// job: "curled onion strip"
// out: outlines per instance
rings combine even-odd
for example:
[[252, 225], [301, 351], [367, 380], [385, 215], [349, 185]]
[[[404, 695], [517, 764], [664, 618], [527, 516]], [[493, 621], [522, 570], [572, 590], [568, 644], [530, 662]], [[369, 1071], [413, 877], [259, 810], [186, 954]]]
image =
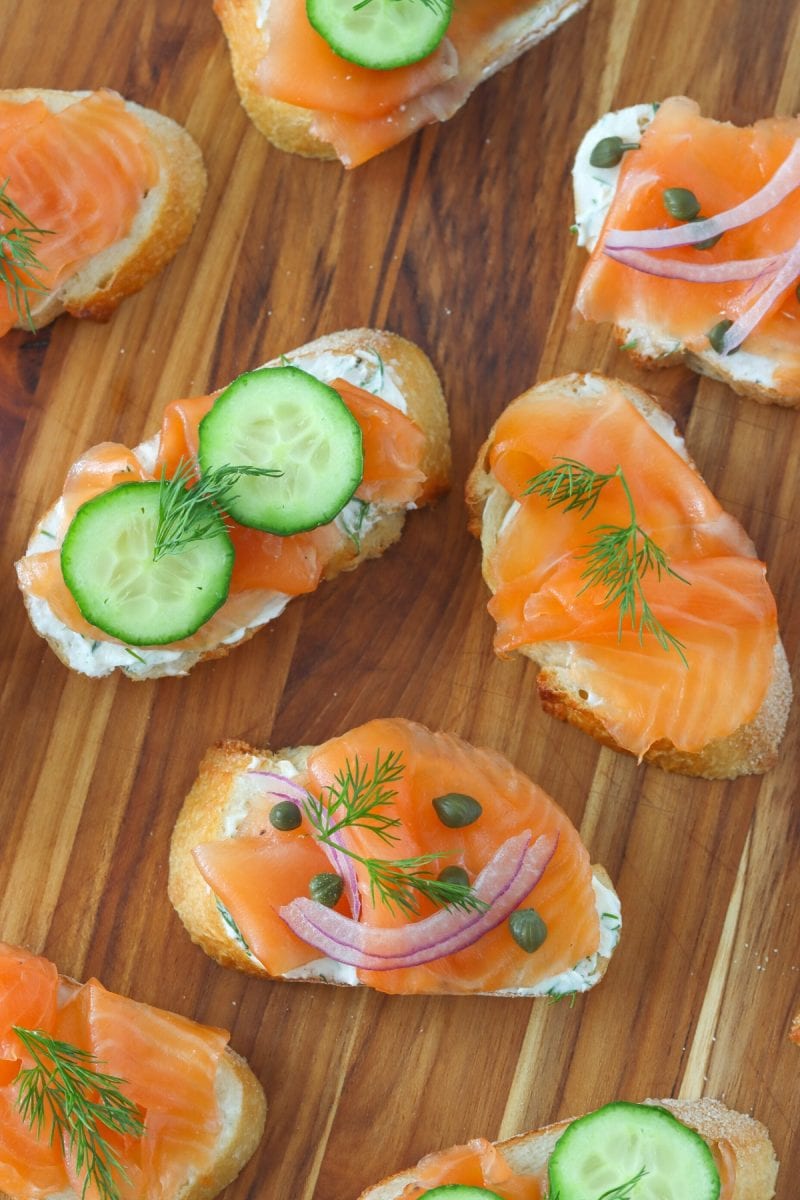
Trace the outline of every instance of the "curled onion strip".
[[755, 327], [778, 303], [800, 274], [800, 241], [796, 246], [784, 256], [784, 261], [771, 280], [751, 306], [734, 322], [724, 335], [721, 345], [722, 355], [730, 354], [740, 346]]
[[794, 143], [787, 157], [768, 182], [751, 197], [730, 209], [709, 218], [686, 223], [674, 228], [635, 230], [609, 229], [606, 235], [604, 245], [606, 249], [637, 249], [654, 250], [698, 243], [748, 223], [769, 212], [800, 185], [800, 141]]
[[296, 935], [331, 959], [364, 970], [389, 970], [422, 965], [465, 949], [504, 921], [526, 898], [539, 880], [555, 852], [558, 835], [542, 835], [531, 844], [532, 832], [525, 831], [505, 841], [474, 881], [474, 894], [488, 906], [484, 911], [465, 911], [451, 906], [417, 922], [399, 927], [382, 928], [355, 921], [305, 897], [296, 899], [280, 909], [279, 914]]
[[609, 249], [607, 245], [603, 252], [611, 259], [640, 272], [661, 277], [699, 283], [722, 283], [759, 278], [778, 267], [784, 259], [784, 254], [766, 257], [705, 264], [684, 262], [679, 260], [656, 257], [647, 251]]
[[[346, 894], [353, 918], [357, 920], [360, 914], [361, 902], [357, 876], [354, 863], [347, 855], [338, 851], [334, 846], [318, 841], [319, 846], [324, 852], [335, 872], [342, 876]], [[307, 794], [305, 788], [278, 773], [254, 770], [248, 773], [276, 782], [284, 791], [270, 786], [270, 793], [279, 799], [289, 801], [302, 809]], [[340, 835], [334, 834], [332, 840], [340, 844]]]

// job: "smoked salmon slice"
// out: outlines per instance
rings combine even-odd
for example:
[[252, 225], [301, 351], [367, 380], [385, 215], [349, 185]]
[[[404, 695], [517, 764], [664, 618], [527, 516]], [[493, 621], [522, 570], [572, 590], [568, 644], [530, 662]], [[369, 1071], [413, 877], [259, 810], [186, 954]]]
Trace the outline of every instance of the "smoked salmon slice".
[[[753, 724], [780, 672], [776, 608], [764, 568], [743, 528], [723, 510], [688, 460], [666, 418], [643, 393], [608, 379], [572, 376], [533, 389], [512, 403], [497, 422], [468, 487], [473, 508], [486, 524], [481, 488], [491, 487], [505, 514], [485, 543], [484, 572], [493, 592], [488, 608], [496, 623], [495, 648], [501, 657], [521, 648], [535, 658], [540, 646], [545, 663], [555, 648], [564, 647], [555, 661], [568, 673], [570, 695], [587, 700], [595, 726], [616, 745], [641, 758], [654, 748], [672, 746], [685, 755], [695, 754]], [[604, 586], [587, 580], [587, 555], [599, 536], [631, 525], [631, 509], [623, 487], [617, 481], [603, 487], [590, 515], [529, 491], [532, 480], [569, 460], [613, 480], [620, 469], [630, 491], [641, 538], [644, 533], [664, 552], [669, 570], [652, 569], [641, 575], [636, 612], [641, 615], [645, 601], [657, 623], [675, 640], [668, 647], [655, 634], [620, 616], [620, 604], [609, 601]], [[560, 687], [552, 706], [556, 714], [571, 719]], [[540, 687], [547, 702], [550, 684]]]
[[[543, 992], [569, 977], [568, 990], [584, 990], [600, 976], [582, 982], [576, 964], [595, 961], [602, 941], [596, 884], [587, 852], [571, 822], [554, 801], [500, 755], [398, 718], [377, 719], [298, 756], [289, 750], [271, 760], [235, 743], [211, 752], [175, 829], [171, 862], [170, 896], [193, 935], [194, 893], [222, 905], [229, 919], [225, 932], [233, 930], [248, 954], [245, 968], [279, 976], [304, 967], [303, 977], [327, 976], [393, 993]], [[375, 883], [375, 863], [389, 871], [397, 861], [436, 876], [445, 867], [461, 868], [474, 882], [500, 849], [522, 834], [530, 841], [549, 838], [553, 852], [537, 882], [522, 894], [514, 908], [533, 906], [546, 927], [546, 935], [535, 950], [523, 949], [505, 918], [452, 953], [440, 952], [421, 964], [403, 965], [336, 973], [336, 959], [326, 967], [318, 946], [299, 935], [286, 916], [294, 899], [315, 894], [310, 882], [318, 875], [333, 872], [352, 888], [356, 900], [345, 887], [336, 904], [338, 913], [351, 914], [358, 929], [385, 931], [401, 944], [417, 923], [444, 911], [434, 898], [419, 893], [412, 911], [387, 900]], [[364, 821], [349, 821], [336, 833], [338, 850], [320, 838], [320, 825], [306, 805], [310, 796], [337, 821], [343, 812], [333, 800], [347, 779], [364, 771], [363, 797], [388, 763], [399, 764], [374, 811], [391, 822], [389, 839], [377, 831], [375, 813]], [[478, 803], [480, 814], [466, 826], [447, 826], [432, 801], [454, 793]], [[286, 791], [299, 807], [296, 826], [286, 831], [272, 826], [269, 812]], [[222, 828], [229, 805], [238, 820], [222, 835], [204, 839], [202, 831]], [[231, 948], [224, 937], [210, 949], [230, 961]]]
[[429, 1155], [421, 1160], [410, 1172], [414, 1178], [402, 1191], [399, 1200], [416, 1200], [430, 1189], [451, 1184], [489, 1189], [503, 1200], [540, 1200], [546, 1187], [546, 1167], [540, 1179], [533, 1175], [521, 1175], [514, 1171], [499, 1148], [485, 1139], [477, 1138], [464, 1145]]

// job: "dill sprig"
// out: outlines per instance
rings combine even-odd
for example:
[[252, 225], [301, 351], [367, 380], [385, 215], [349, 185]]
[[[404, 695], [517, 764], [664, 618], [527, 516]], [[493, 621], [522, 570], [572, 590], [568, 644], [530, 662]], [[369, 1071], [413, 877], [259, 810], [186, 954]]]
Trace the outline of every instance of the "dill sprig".
[[0, 187], [0, 218], [12, 223], [0, 236], [0, 279], [5, 288], [9, 305], [33, 332], [36, 328], [30, 306], [30, 292], [46, 293], [48, 289], [33, 272], [45, 270], [44, 264], [38, 258], [36, 249], [43, 238], [53, 232], [37, 227], [12, 200], [7, 193], [9, 178]]
[[425, 868], [445, 857], [446, 852], [427, 854], [408, 858], [384, 859], [360, 855], [343, 845], [336, 835], [348, 828], [361, 828], [371, 832], [387, 845], [397, 843], [401, 820], [385, 810], [392, 805], [397, 792], [391, 785], [403, 777], [404, 766], [400, 752], [390, 751], [384, 757], [378, 748], [373, 766], [361, 762], [357, 755], [353, 760], [347, 759], [343, 768], [335, 775], [333, 784], [324, 790], [325, 801], [307, 793], [304, 808], [318, 839], [362, 865], [368, 874], [372, 903], [379, 899], [392, 913], [397, 909], [409, 915], [419, 914], [418, 900], [421, 895], [439, 906], [452, 906], [469, 911], [483, 911], [487, 905], [476, 896], [470, 886], [437, 879]]
[[[446, 7], [444, 0], [421, 0], [425, 7], [437, 14], [442, 13]], [[373, 0], [359, 0], [353, 6], [353, 11], [358, 11], [368, 6]]]
[[[623, 1183], [615, 1186], [607, 1190], [596, 1198], [596, 1200], [633, 1200], [632, 1194], [632, 1190], [637, 1183], [648, 1173], [646, 1167], [642, 1167], [637, 1174], [630, 1179]], [[556, 1192], [546, 1198], [546, 1200], [560, 1200], [560, 1195]]]
[[179, 552], [192, 543], [215, 537], [226, 527], [224, 515], [217, 510], [225, 508], [234, 497], [233, 488], [241, 476], [280, 476], [280, 470], [244, 465], [224, 465], [205, 472], [191, 487], [187, 486], [196, 474], [196, 467], [192, 462], [181, 459], [173, 476], [168, 479], [163, 469], [160, 481], [159, 512], [153, 554], [154, 563], [167, 554]]
[[17, 1106], [22, 1118], [39, 1138], [49, 1124], [51, 1143], [58, 1135], [66, 1152], [74, 1156], [76, 1172], [83, 1177], [82, 1197], [92, 1185], [102, 1200], [119, 1200], [119, 1189], [114, 1176], [127, 1178], [123, 1166], [108, 1142], [105, 1131], [110, 1130], [123, 1135], [140, 1137], [145, 1130], [136, 1104], [119, 1089], [125, 1080], [97, 1071], [98, 1060], [89, 1052], [55, 1039], [42, 1031], [13, 1026], [13, 1030], [32, 1058], [35, 1065], [20, 1070], [17, 1076], [18, 1092]]
[[544, 496], [549, 507], [564, 505], [564, 512], [579, 511], [583, 520], [594, 510], [602, 490], [612, 481], [618, 480], [624, 490], [631, 520], [627, 526], [599, 525], [592, 530], [594, 540], [575, 556], [587, 564], [580, 577], [587, 581], [578, 594], [594, 587], [605, 588], [604, 607], [619, 604], [618, 639], [622, 638], [624, 627], [627, 621], [643, 643], [645, 633], [651, 633], [664, 651], [675, 650], [686, 668], [685, 645], [665, 628], [651, 608], [643, 587], [643, 579], [651, 572], [660, 580], [666, 574], [686, 583], [690, 583], [669, 566], [668, 557], [638, 523], [632, 494], [621, 467], [608, 474], [596, 472], [578, 460], [557, 457], [555, 466], [530, 479], [524, 494]]

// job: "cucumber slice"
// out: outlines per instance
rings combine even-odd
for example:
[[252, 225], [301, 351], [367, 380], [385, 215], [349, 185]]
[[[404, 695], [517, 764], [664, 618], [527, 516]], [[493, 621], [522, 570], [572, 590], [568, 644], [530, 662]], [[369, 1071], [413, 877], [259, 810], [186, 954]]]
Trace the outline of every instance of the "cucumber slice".
[[663, 1108], [617, 1101], [572, 1123], [558, 1141], [549, 1162], [549, 1200], [691, 1200], [719, 1200], [720, 1179], [711, 1150], [698, 1133], [684, 1125]]
[[481, 1187], [457, 1184], [450, 1184], [434, 1188], [421, 1194], [419, 1200], [501, 1200], [497, 1193]]
[[226, 511], [241, 524], [285, 536], [329, 523], [351, 498], [363, 476], [363, 452], [361, 428], [335, 390], [294, 366], [261, 369], [241, 376], [221, 394], [199, 427], [199, 460], [201, 473], [232, 463], [278, 469], [282, 473], [275, 477], [241, 477], [236, 484], [235, 497], [225, 503]]
[[123, 484], [92, 499], [79, 508], [67, 532], [61, 551], [62, 575], [85, 620], [126, 644], [141, 646], [169, 644], [192, 634], [212, 616], [228, 595], [235, 551], [220, 515], [209, 503], [204, 519], [219, 526], [219, 532], [153, 561], [161, 484], [135, 482]]
[[310, 23], [340, 57], [370, 69], [387, 70], [411, 64], [425, 58], [435, 50], [444, 37], [452, 16], [453, 0], [306, 0], [306, 11]]

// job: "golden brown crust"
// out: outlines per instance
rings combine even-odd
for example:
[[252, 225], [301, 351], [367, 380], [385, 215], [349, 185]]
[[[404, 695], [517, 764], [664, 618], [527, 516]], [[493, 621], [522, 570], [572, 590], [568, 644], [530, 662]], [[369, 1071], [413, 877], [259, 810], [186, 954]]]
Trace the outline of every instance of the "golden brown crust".
[[[242, 104], [252, 121], [264, 136], [279, 149], [305, 156], [329, 160], [338, 157], [332, 146], [312, 133], [311, 128], [315, 115], [314, 111], [270, 98], [261, 91], [257, 83], [258, 68], [269, 44], [269, 19], [259, 27], [259, 0], [215, 0], [214, 7], [228, 42], [234, 78]], [[485, 80], [551, 33], [586, 4], [589, 0], [534, 0], [523, 13], [507, 20], [483, 42], [474, 46], [467, 67], [479, 83]]]
[[[730, 1109], [714, 1099], [705, 1098], [700, 1100], [648, 1100], [643, 1103], [662, 1105], [685, 1124], [698, 1132], [713, 1149], [724, 1142], [734, 1157], [736, 1165], [736, 1180], [732, 1192], [726, 1193], [725, 1200], [769, 1200], [773, 1197], [778, 1165], [766, 1128], [753, 1118]], [[566, 1120], [496, 1143], [516, 1173], [541, 1177], [558, 1139], [572, 1121]], [[406, 1186], [414, 1181], [414, 1167], [393, 1175], [362, 1192], [357, 1200], [398, 1200]]]
[[[41, 303], [33, 307], [33, 315], [37, 328], [48, 324], [65, 310], [74, 316], [106, 321], [122, 300], [140, 289], [171, 260], [190, 234], [200, 208], [206, 188], [206, 175], [200, 150], [188, 132], [173, 120], [130, 101], [125, 101], [126, 107], [147, 127], [159, 167], [159, 180], [143, 200], [132, 227], [125, 239], [93, 258]], [[22, 104], [40, 98], [52, 112], [61, 111], [90, 93], [28, 88], [0, 91], [0, 101]]]
[[[418, 507], [432, 503], [449, 487], [451, 464], [449, 417], [440, 382], [431, 362], [420, 348], [394, 333], [361, 328], [325, 335], [289, 353], [293, 362], [300, 364], [323, 355], [363, 355], [372, 360], [377, 352], [390, 381], [403, 397], [408, 414], [426, 436], [421, 467], [427, 477], [424, 488], [414, 505]], [[362, 562], [380, 555], [401, 536], [407, 510], [403, 503], [374, 504], [377, 517], [361, 538], [358, 550], [350, 543], [345, 544], [327, 565], [323, 578], [331, 579], [343, 571], [355, 569]], [[251, 638], [266, 622], [251, 627], [238, 641], [203, 651], [186, 651], [173, 661], [152, 665], [146, 669], [122, 666], [117, 668], [134, 680], [185, 674], [198, 663], [222, 657]], [[37, 600], [24, 592], [24, 599], [32, 624], [66, 666], [76, 670], [66, 643], [57, 636], [41, 629], [35, 617]], [[46, 513], [37, 524], [37, 529], [47, 522]], [[268, 365], [277, 365], [281, 359], [273, 359]]]
[[[230, 824], [246, 805], [246, 799], [235, 795], [236, 777], [256, 765], [259, 771], [286, 772], [280, 765], [289, 762], [298, 772], [304, 769], [311, 747], [305, 746], [275, 751], [257, 750], [240, 741], [229, 740], [210, 747], [201, 762], [198, 775], [183, 805], [172, 835], [169, 864], [169, 897], [192, 940], [221, 965], [269, 978], [273, 976], [231, 938], [220, 915], [214, 895], [195, 865], [192, 852], [196, 846], [232, 835]], [[614, 887], [604, 867], [593, 864], [592, 874], [613, 893]], [[609, 960], [600, 956], [597, 963], [597, 983], [604, 976]], [[333, 982], [326, 978], [303, 974], [303, 982]]]
[[[696, 753], [679, 752], [667, 739], [654, 743], [642, 757], [668, 771], [694, 776], [725, 779], [745, 774], [760, 774], [774, 765], [788, 717], [792, 688], [785, 651], [778, 635], [774, 649], [774, 665], [769, 690], [754, 719], [725, 738], [713, 740]], [[545, 643], [522, 647], [520, 652], [540, 664], [537, 684], [542, 705], [547, 713], [576, 726], [610, 748], [628, 753], [607, 730], [576, 687], [569, 663], [574, 649], [571, 643]], [[490, 557], [499, 533], [500, 526], [512, 500], [491, 474], [489, 458], [494, 428], [479, 452], [476, 464], [467, 480], [466, 493], [470, 531], [482, 540], [484, 577], [492, 592], [495, 588]], [[674, 430], [674, 423], [650, 395], [631, 385], [592, 374], [573, 374], [538, 385], [524, 396], [549, 395], [555, 390], [580, 395], [582, 390], [610, 384], [621, 390], [663, 436]], [[683, 447], [682, 453], [690, 468], [698, 471]]]

